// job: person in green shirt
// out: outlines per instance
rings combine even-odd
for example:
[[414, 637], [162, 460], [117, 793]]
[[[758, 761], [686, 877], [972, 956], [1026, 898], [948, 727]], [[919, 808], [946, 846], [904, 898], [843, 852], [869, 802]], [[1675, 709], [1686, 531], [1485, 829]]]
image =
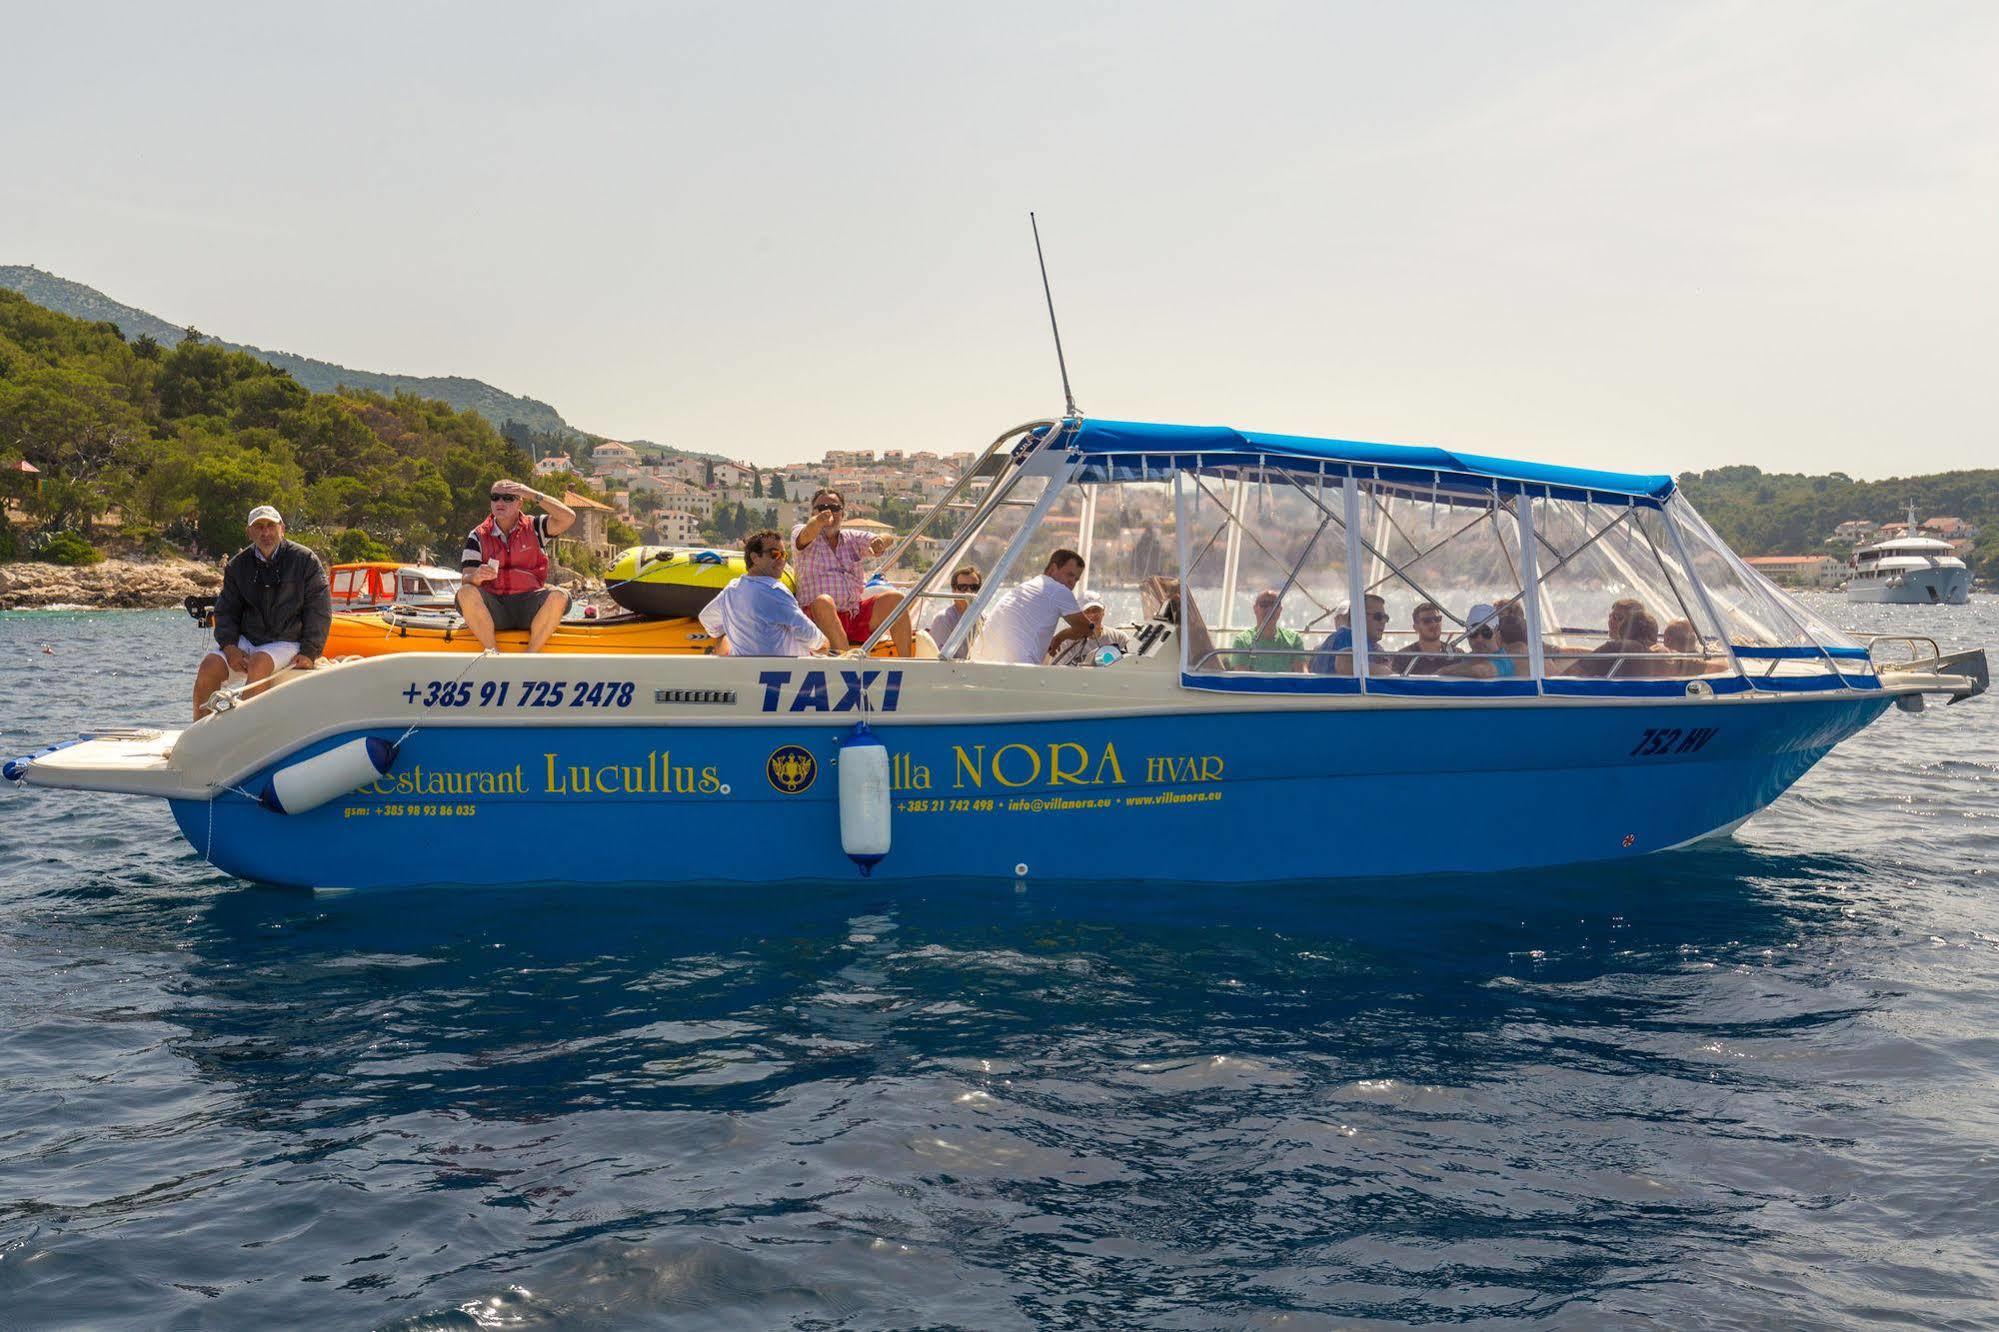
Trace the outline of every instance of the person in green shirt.
[[1278, 590], [1267, 588], [1257, 594], [1254, 602], [1255, 628], [1238, 634], [1231, 643], [1232, 650], [1222, 658], [1228, 669], [1240, 671], [1288, 673], [1302, 671], [1306, 660], [1302, 635], [1278, 624], [1281, 611], [1281, 599]]

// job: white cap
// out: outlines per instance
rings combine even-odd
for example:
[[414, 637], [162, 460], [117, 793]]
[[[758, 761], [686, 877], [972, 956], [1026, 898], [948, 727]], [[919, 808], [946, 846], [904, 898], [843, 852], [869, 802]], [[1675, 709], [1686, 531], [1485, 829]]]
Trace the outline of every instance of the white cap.
[[1480, 626], [1490, 622], [1497, 631], [1498, 625], [1498, 615], [1496, 610], [1490, 603], [1477, 603], [1470, 608], [1465, 621], [1467, 633], [1477, 630]]
[[283, 525], [283, 519], [278, 509], [273, 506], [267, 504], [256, 507], [250, 512], [245, 525], [253, 525], [261, 521], [269, 521]]

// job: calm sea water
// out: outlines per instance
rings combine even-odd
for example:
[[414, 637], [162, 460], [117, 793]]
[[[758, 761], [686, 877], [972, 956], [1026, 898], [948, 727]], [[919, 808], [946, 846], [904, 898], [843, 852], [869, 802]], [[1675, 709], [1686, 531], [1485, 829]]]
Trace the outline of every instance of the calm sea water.
[[[836, 886], [810, 892], [305, 894], [246, 886], [199, 863], [158, 805], [137, 799], [0, 791], [0, 1326], [11, 1328], [373, 1328], [1380, 1327], [1445, 1322], [1537, 1327], [1999, 1327], [1999, 707], [1990, 699], [1913, 716], [1890, 712], [1723, 847], [1599, 871], [1255, 891]], [[16, 753], [94, 722], [179, 722], [198, 640], [180, 613], [0, 613], [0, 749]], [[1999, 646], [1999, 601], [1926, 611], [1823, 602], [1836, 622]]]

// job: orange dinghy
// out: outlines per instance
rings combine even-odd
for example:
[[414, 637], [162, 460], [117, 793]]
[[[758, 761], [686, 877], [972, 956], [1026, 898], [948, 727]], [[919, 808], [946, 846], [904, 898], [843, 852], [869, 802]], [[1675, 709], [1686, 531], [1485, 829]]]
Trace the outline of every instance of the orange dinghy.
[[[479, 642], [456, 615], [389, 611], [335, 614], [324, 652], [327, 657], [370, 656], [401, 652], [480, 652]], [[621, 616], [603, 619], [563, 621], [553, 632], [544, 650], [556, 654], [609, 653], [708, 655], [713, 653], [714, 641], [696, 618], [656, 619], [637, 616]], [[496, 641], [501, 653], [524, 652], [529, 636], [525, 630], [497, 632]]]
[[[455, 613], [390, 609], [361, 613], [335, 612], [323, 655], [331, 658], [362, 657], [401, 652], [480, 652], [479, 642]], [[631, 615], [588, 620], [563, 620], [554, 631], [543, 651], [560, 654], [623, 654], [714, 655], [714, 640], [695, 618], [662, 619]], [[523, 653], [529, 636], [527, 631], [501, 631], [495, 635], [501, 653]], [[917, 633], [915, 656], [934, 657], [936, 652], [926, 633]], [[893, 657], [893, 643], [885, 637], [872, 656]]]

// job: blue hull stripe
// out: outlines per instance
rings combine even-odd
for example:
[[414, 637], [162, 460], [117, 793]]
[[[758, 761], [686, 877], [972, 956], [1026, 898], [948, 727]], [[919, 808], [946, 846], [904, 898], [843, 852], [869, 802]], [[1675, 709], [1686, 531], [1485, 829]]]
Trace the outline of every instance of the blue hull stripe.
[[[1030, 878], [1162, 879], [1230, 883], [1513, 869], [1630, 857], [1687, 841], [1742, 820], [1774, 799], [1833, 745], [1880, 715], [1888, 696], [1845, 692], [1754, 708], [1668, 706], [1586, 710], [1571, 705], [1139, 716], [1026, 723], [870, 720], [891, 758], [893, 851], [873, 870], [877, 880], [1011, 878], [1023, 863]], [[172, 801], [182, 832], [224, 870], [252, 880], [321, 887], [551, 883], [652, 884], [848, 879], [859, 873], [842, 851], [838, 799], [841, 731], [773, 722], [745, 727], [435, 727], [410, 736], [395, 769], [375, 784], [298, 815], [277, 815], [226, 792], [210, 804]], [[299, 757], [353, 740], [350, 732], [317, 744]]]

